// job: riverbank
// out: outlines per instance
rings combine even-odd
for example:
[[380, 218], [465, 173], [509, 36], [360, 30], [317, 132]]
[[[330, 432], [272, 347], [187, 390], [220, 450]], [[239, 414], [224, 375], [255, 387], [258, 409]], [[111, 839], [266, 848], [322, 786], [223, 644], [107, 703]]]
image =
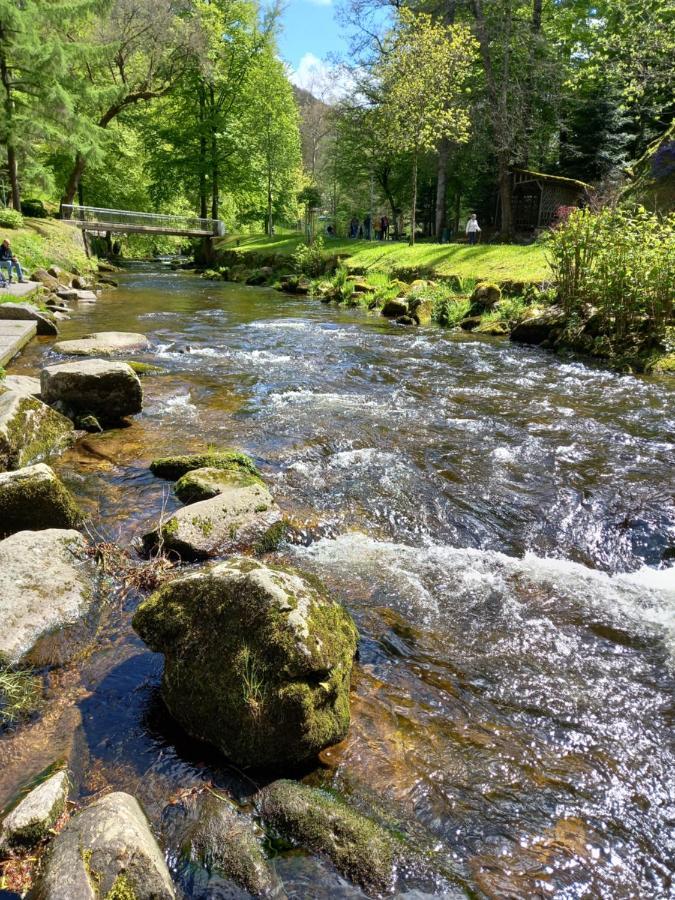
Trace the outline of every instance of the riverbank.
[[589, 304], [569, 315], [559, 306], [552, 271], [546, 260], [544, 244], [482, 246], [421, 244], [414, 247], [393, 243], [335, 240], [308, 249], [297, 234], [274, 237], [224, 238], [218, 244], [210, 267], [203, 272], [205, 278], [273, 286], [283, 291], [352, 307], [360, 306], [407, 326], [433, 323], [456, 330], [505, 338], [569, 355], [594, 359], [621, 372], [670, 374], [675, 372], [675, 323], [654, 329], [646, 319], [617, 339], [611, 317]]
[[13, 251], [18, 258], [25, 272], [29, 273], [36, 268], [47, 268], [54, 266], [83, 275], [96, 271], [97, 263], [96, 258], [87, 256], [80, 230], [60, 220], [47, 218], [43, 219], [24, 217], [22, 226], [15, 228], [0, 227], [1, 239], [9, 238]]

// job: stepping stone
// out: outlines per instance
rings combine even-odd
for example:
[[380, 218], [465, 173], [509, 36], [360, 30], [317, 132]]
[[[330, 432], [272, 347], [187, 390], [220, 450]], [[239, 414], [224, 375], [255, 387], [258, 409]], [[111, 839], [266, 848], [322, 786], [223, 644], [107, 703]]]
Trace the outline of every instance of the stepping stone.
[[91, 359], [49, 366], [41, 371], [42, 396], [44, 401], [54, 405], [72, 418], [92, 415], [102, 422], [117, 422], [142, 410], [142, 388], [139, 378], [127, 363], [100, 359]]
[[145, 350], [151, 345], [145, 335], [138, 333], [116, 332], [95, 332], [84, 337], [84, 338], [59, 342], [54, 345], [53, 350], [57, 353], [68, 355], [85, 356], [109, 356], [117, 352]]

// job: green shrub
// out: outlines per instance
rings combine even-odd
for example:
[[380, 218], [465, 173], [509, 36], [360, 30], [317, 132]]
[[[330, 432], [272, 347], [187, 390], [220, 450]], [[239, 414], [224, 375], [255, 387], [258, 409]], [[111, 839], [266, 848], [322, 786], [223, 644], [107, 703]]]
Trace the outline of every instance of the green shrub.
[[293, 265], [296, 272], [305, 274], [311, 277], [317, 277], [325, 272], [326, 262], [324, 255], [324, 245], [323, 238], [320, 236], [315, 239], [314, 243], [310, 245], [303, 243], [298, 246], [292, 256]]
[[655, 334], [662, 334], [673, 313], [673, 299], [675, 295], [675, 212], [662, 217], [639, 207], [632, 210], [624, 208], [608, 208], [595, 212], [588, 210], [574, 210], [566, 221], [552, 231], [548, 241], [548, 253], [557, 283], [559, 300], [570, 316], [582, 316], [588, 304], [597, 308], [602, 318], [602, 332], [608, 336], [620, 339], [640, 325]]
[[34, 218], [46, 218], [48, 214], [42, 201], [38, 199], [26, 199], [21, 202], [21, 212], [24, 216]]
[[0, 209], [0, 227], [11, 229], [21, 228], [24, 224], [24, 220], [20, 211], [11, 208], [5, 207]]

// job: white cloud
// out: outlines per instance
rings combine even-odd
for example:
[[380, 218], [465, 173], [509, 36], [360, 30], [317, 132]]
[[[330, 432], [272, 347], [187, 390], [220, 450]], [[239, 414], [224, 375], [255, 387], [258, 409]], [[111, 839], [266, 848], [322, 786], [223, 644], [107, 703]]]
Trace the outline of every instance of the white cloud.
[[295, 85], [308, 91], [318, 98], [329, 104], [337, 102], [341, 98], [347, 95], [353, 88], [353, 78], [343, 67], [336, 65], [331, 65], [310, 52], [306, 52], [301, 59], [297, 69], [289, 68], [289, 79]]
[[308, 0], [306, 1], [314, 5], [321, 6], [331, 6], [332, 4], [332, 0]]

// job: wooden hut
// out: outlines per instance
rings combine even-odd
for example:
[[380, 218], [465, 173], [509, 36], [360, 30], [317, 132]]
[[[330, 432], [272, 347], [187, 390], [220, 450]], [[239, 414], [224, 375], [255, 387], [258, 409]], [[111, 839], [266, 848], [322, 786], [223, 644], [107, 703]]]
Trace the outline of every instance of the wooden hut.
[[[513, 167], [511, 171], [512, 187], [512, 200], [513, 222], [515, 230], [519, 231], [531, 230], [548, 226], [553, 220], [558, 209], [563, 206], [584, 206], [588, 201], [593, 190], [590, 185], [574, 179], [554, 175], [550, 175]], [[498, 199], [498, 208], [497, 221], [501, 221], [501, 211]]]

